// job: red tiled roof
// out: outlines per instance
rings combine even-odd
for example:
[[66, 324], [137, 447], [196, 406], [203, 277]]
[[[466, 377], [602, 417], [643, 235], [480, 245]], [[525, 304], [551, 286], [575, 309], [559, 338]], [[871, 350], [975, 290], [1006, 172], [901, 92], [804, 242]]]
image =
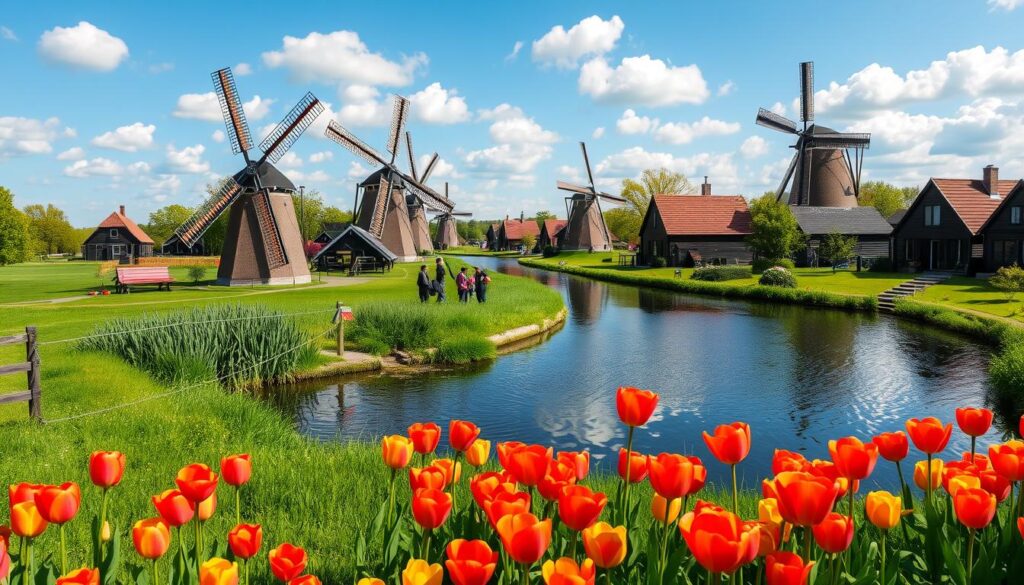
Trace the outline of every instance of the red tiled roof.
[[691, 195], [655, 195], [653, 203], [664, 224], [668, 235], [747, 235], [751, 233], [751, 218], [745, 198], [738, 195], [713, 195], [709, 196]]
[[[990, 196], [981, 180], [967, 179], [936, 179], [931, 180], [941, 192], [971, 232], [976, 234], [1000, 204], [1003, 198], [995, 199]], [[1005, 198], [1016, 185], [1017, 180], [998, 180], [999, 193]]]
[[540, 230], [536, 221], [530, 220], [521, 221], [517, 219], [515, 220], [507, 220], [503, 221], [506, 239], [511, 240], [521, 240], [523, 236], [529, 234], [535, 236], [539, 236]]
[[116, 210], [100, 223], [98, 229], [117, 228], [127, 230], [139, 243], [148, 244], [153, 244], [154, 242], [136, 223], [126, 216]]
[[556, 237], [559, 231], [563, 229], [567, 223], [567, 220], [561, 219], [548, 219], [544, 220], [545, 226], [544, 226], [550, 238]]

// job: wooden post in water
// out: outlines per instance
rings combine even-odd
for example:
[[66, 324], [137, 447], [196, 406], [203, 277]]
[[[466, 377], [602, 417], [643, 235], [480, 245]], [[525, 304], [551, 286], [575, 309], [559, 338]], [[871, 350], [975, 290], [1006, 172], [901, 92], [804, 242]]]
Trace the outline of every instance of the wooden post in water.
[[26, 361], [30, 363], [30, 368], [27, 372], [28, 389], [30, 394], [29, 405], [30, 417], [37, 421], [42, 421], [41, 408], [40, 361], [37, 342], [37, 331], [35, 326], [26, 327]]
[[337, 355], [340, 359], [344, 357], [344, 319], [341, 313], [342, 304], [339, 300], [336, 304], [337, 334]]

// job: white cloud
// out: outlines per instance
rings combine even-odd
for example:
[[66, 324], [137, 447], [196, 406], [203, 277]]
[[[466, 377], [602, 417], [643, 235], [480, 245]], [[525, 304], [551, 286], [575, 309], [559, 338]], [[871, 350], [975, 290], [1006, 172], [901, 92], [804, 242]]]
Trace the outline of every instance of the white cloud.
[[281, 157], [275, 165], [283, 169], [294, 169], [304, 165], [304, 161], [298, 155], [291, 151], [289, 151]]
[[558, 141], [559, 137], [556, 133], [546, 130], [532, 118], [527, 117], [520, 108], [505, 103], [491, 110], [486, 110], [479, 113], [480, 119], [494, 120], [489, 129], [490, 138], [498, 145], [480, 150], [471, 151], [465, 154], [464, 158], [467, 168], [489, 176], [499, 175], [503, 180], [525, 182], [533, 181], [533, 177], [527, 177], [541, 161], [549, 159], [553, 150], [550, 144]]
[[534, 61], [566, 69], [576, 67], [582, 58], [602, 55], [612, 50], [621, 36], [624, 29], [624, 21], [617, 15], [606, 21], [595, 14], [582, 20], [567, 31], [560, 25], [555, 26], [541, 38], [532, 43], [532, 57]]
[[507, 103], [503, 103], [493, 108], [489, 109], [478, 110], [477, 115], [477, 119], [481, 121], [487, 121], [524, 116], [523, 112], [519, 107], [511, 105]]
[[786, 116], [787, 109], [785, 105], [781, 102], [777, 100], [770, 109], [774, 113], [782, 116]]
[[339, 111], [337, 115], [338, 121], [347, 126], [382, 126], [389, 123], [392, 115], [393, 103], [378, 100], [380, 92], [375, 87], [364, 85], [350, 85], [342, 90], [341, 97], [346, 102]]
[[45, 120], [17, 117], [6, 117], [0, 116], [0, 159], [10, 156], [40, 154], [50, 153], [53, 149], [52, 143], [60, 137], [73, 137], [75, 133], [73, 129], [65, 127], [62, 129], [58, 118], [52, 117]]
[[645, 116], [637, 116], [636, 112], [632, 109], [626, 109], [623, 114], [616, 122], [616, 127], [619, 133], [628, 135], [641, 134], [645, 134], [657, 127], [659, 123], [658, 119]]
[[316, 164], [332, 160], [334, 155], [332, 151], [321, 151], [312, 154], [308, 157], [310, 162]]
[[361, 181], [369, 176], [373, 172], [358, 161], [350, 161], [347, 173], [348, 179], [353, 180]]
[[226, 135], [223, 130], [217, 129], [211, 134], [211, 138], [214, 142], [219, 143], [223, 143], [226, 139]]
[[105, 158], [94, 158], [90, 160], [79, 160], [64, 169], [64, 175], [77, 178], [83, 178], [95, 176], [118, 176], [124, 173], [123, 167], [115, 161]]
[[595, 139], [599, 139], [603, 137], [605, 133], [605, 128], [603, 127], [598, 127], [593, 131], [592, 136]]
[[739, 132], [741, 125], [735, 122], [727, 122], [706, 116], [693, 123], [667, 123], [660, 126], [654, 131], [655, 140], [672, 144], [688, 144], [698, 137], [717, 135], [727, 135]]
[[755, 135], [749, 137], [741, 144], [740, 151], [744, 158], [751, 159], [758, 158], [766, 154], [768, 150], [767, 142], [760, 136]]
[[85, 152], [83, 148], [79, 147], [72, 147], [62, 152], [57, 155], [57, 160], [66, 160], [75, 161], [85, 158]]
[[252, 69], [251, 65], [245, 62], [241, 62], [236, 65], [232, 68], [232, 72], [234, 76], [240, 77], [249, 75], [252, 73]]
[[399, 62], [391, 61], [380, 54], [371, 52], [355, 32], [342, 30], [324, 34], [313, 31], [303, 38], [288, 36], [283, 37], [281, 50], [262, 53], [263, 63], [271, 68], [285, 67], [294, 80], [304, 82], [312, 81], [370, 85], [403, 86], [411, 83], [417, 70], [429, 63], [424, 52], [405, 57]]
[[701, 104], [709, 97], [709, 91], [700, 69], [695, 65], [676, 67], [646, 55], [624, 58], [618, 66], [613, 68], [603, 57], [594, 58], [582, 66], [578, 81], [580, 94], [589, 94], [598, 102], [651, 106], [665, 106], [686, 103]]
[[[324, 183], [330, 181], [330, 177], [324, 170], [317, 170], [310, 172], [305, 172], [294, 170], [290, 170], [288, 173], [289, 178], [293, 181], [301, 181], [307, 183]], [[309, 189], [309, 184], [305, 186]]]
[[1014, 10], [1024, 4], [1024, 0], [987, 0], [991, 10], [1001, 9], [1009, 12]]
[[436, 81], [420, 91], [413, 94], [409, 97], [411, 104], [411, 114], [415, 119], [432, 124], [453, 124], [468, 121], [470, 117], [469, 110], [464, 98], [458, 95], [455, 89], [445, 89]]
[[39, 40], [38, 49], [42, 57], [51, 62], [74, 68], [106, 72], [114, 70], [130, 53], [124, 41], [97, 27], [88, 22], [82, 21], [76, 26], [67, 28], [58, 26], [51, 30], [44, 32]]
[[[430, 176], [431, 181], [438, 179], [461, 179], [464, 175], [458, 171], [454, 165], [443, 158], [439, 158]], [[421, 155], [417, 163], [417, 170], [421, 173], [425, 170], [427, 165], [432, 157], [432, 155]]]
[[731, 94], [736, 88], [736, 84], [732, 80], [728, 80], [718, 88], [717, 93], [718, 96], [726, 96]]
[[210, 164], [202, 160], [202, 155], [205, 151], [205, 146], [198, 144], [193, 146], [185, 147], [180, 150], [176, 150], [173, 145], [168, 145], [166, 151], [166, 161], [167, 167], [172, 173], [195, 174], [207, 173], [210, 169]]
[[655, 168], [665, 168], [671, 171], [680, 172], [689, 177], [709, 176], [720, 192], [726, 192], [740, 187], [739, 172], [730, 154], [701, 153], [687, 157], [676, 157], [670, 153], [645, 151], [642, 147], [632, 147], [607, 157], [597, 164], [594, 169], [595, 175], [601, 175], [603, 180], [614, 181], [622, 178], [638, 176], [644, 169]]
[[514, 61], [525, 44], [521, 41], [516, 41], [511, 52], [505, 58], [506, 61]]
[[557, 142], [559, 138], [555, 132], [546, 130], [531, 118], [521, 117], [514, 117], [497, 120], [491, 125], [489, 133], [492, 139], [499, 144], [546, 144]]
[[[222, 122], [223, 118], [217, 96], [213, 91], [201, 94], [184, 94], [179, 97], [173, 115], [179, 118], [194, 119], [212, 122]], [[268, 114], [271, 106], [277, 100], [261, 98], [258, 94], [243, 104], [243, 110], [247, 118], [251, 120], [260, 120]]]
[[5, 26], [0, 26], [0, 38], [5, 40], [14, 42], [18, 41], [18, 37], [16, 35], [13, 30]]
[[159, 63], [156, 63], [149, 65], [148, 69], [151, 74], [159, 74], [167, 72], [174, 70], [175, 66], [173, 62], [163, 62]]
[[153, 135], [156, 129], [155, 125], [145, 125], [139, 122], [127, 126], [123, 126], [95, 137], [91, 142], [94, 146], [126, 152], [135, 152], [139, 150], [151, 148], [154, 143]]

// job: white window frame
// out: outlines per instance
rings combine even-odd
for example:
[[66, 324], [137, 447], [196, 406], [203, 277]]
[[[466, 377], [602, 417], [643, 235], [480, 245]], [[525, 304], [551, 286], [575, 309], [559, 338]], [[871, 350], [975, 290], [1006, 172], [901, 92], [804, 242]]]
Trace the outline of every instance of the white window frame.
[[111, 228], [109, 231], [109, 237], [112, 238], [117, 238], [119, 237], [117, 228]]

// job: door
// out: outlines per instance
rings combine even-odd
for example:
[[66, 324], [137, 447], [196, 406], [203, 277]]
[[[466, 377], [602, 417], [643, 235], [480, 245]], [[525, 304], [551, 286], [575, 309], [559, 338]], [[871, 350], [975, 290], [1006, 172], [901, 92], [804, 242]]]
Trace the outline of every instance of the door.
[[941, 265], [941, 240], [930, 240], [930, 249], [928, 267], [929, 270], [937, 270]]

